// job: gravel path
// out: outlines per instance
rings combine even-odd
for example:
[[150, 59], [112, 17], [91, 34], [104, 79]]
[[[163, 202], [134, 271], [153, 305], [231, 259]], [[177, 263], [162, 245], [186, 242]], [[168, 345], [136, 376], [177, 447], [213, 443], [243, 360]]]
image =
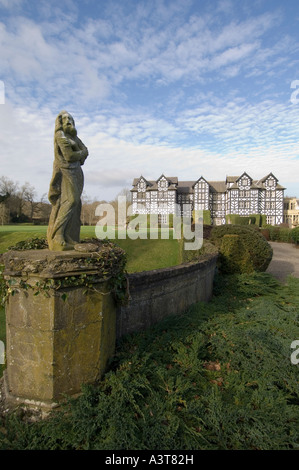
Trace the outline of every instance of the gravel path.
[[299, 246], [296, 247], [295, 245], [287, 243], [269, 242], [273, 249], [273, 257], [267, 271], [273, 275], [281, 281], [284, 282], [289, 274], [291, 274], [295, 277], [299, 278]]

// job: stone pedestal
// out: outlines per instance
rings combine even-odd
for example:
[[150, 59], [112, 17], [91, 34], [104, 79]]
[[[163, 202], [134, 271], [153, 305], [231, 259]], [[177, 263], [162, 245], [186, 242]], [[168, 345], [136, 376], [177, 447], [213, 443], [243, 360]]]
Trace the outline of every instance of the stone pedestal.
[[9, 252], [4, 255], [5, 269], [4, 275], [10, 286], [10, 294], [7, 301], [6, 309], [7, 345], [6, 349], [7, 367], [5, 374], [6, 399], [13, 402], [52, 408], [56, 406], [67, 396], [75, 396], [80, 393], [82, 384], [94, 383], [100, 379], [105, 371], [109, 358], [113, 355], [115, 346], [116, 311], [114, 302], [105, 282], [98, 277], [93, 260], [99, 253], [83, 253], [74, 251], [54, 252], [47, 250], [32, 250], [22, 252], [17, 251]]

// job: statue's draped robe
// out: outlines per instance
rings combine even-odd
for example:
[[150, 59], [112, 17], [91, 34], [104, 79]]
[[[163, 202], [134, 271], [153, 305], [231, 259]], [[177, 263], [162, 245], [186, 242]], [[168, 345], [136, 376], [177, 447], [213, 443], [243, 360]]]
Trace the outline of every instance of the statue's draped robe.
[[55, 244], [59, 245], [62, 237], [66, 243], [80, 242], [80, 227], [81, 223], [80, 219], [81, 211], [81, 196], [83, 189], [84, 178], [81, 166], [85, 161], [87, 149], [82, 142], [77, 136], [72, 137], [61, 130], [56, 132], [54, 142], [54, 152], [55, 158], [53, 168], [53, 173], [50, 185], [48, 197], [52, 205], [52, 211], [50, 217], [47, 236], [50, 249], [55, 249]]

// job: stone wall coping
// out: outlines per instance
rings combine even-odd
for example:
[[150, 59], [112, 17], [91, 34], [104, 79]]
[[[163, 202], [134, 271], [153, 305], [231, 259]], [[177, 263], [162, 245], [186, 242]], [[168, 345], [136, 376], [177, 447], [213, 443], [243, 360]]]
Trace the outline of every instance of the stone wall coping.
[[79, 275], [83, 273], [90, 275], [99, 273], [93, 264], [88, 265], [88, 259], [94, 259], [98, 258], [98, 252], [79, 252], [74, 250], [59, 252], [46, 249], [40, 250], [25, 250], [21, 251], [13, 250], [7, 252], [3, 254], [3, 259], [5, 267], [4, 276], [21, 276], [47, 278], [56, 278]]
[[183, 274], [198, 271], [213, 263], [217, 258], [219, 254], [212, 254], [210, 255], [202, 255], [199, 260], [193, 261], [170, 267], [164, 268], [148, 271], [144, 271], [133, 273], [129, 273], [128, 275], [130, 286], [134, 285], [136, 287], [141, 284], [149, 283], [153, 282], [157, 282], [166, 278], [170, 279], [174, 277], [180, 276]]

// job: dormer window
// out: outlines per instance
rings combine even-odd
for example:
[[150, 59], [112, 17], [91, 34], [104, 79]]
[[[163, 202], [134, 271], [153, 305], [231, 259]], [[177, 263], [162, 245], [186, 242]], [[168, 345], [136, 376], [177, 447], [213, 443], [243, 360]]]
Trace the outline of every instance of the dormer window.
[[163, 177], [159, 180], [158, 184], [158, 188], [160, 191], [164, 191], [168, 189], [168, 182], [166, 178], [164, 177]]
[[146, 184], [144, 180], [142, 179], [141, 179], [138, 184], [138, 191], [145, 192], [146, 190]]

